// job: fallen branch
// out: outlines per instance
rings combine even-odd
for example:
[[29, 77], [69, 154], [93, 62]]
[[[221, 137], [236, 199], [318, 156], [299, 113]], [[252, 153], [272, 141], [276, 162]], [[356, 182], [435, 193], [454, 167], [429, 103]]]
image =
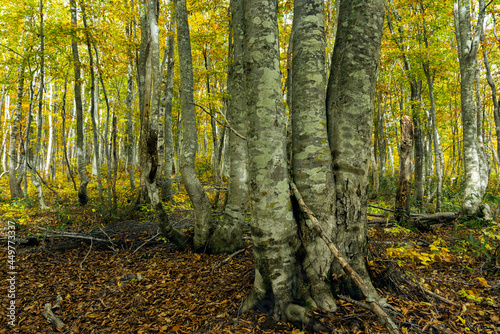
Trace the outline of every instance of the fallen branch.
[[367, 206], [369, 207], [378, 209], [394, 213], [394, 210], [385, 208], [383, 207], [378, 206], [369, 204]]
[[43, 314], [47, 320], [49, 320], [56, 328], [59, 331], [63, 329], [65, 325], [60, 318], [59, 318], [52, 312], [52, 308], [50, 303], [46, 303], [44, 307], [44, 311]]
[[214, 270], [221, 266], [223, 263], [227, 263], [228, 262], [235, 256], [243, 252], [247, 249], [251, 247], [251, 246], [244, 248], [237, 251], [232, 254], [222, 261], [216, 261], [213, 267], [212, 266], [211, 274], [213, 274]]
[[431, 291], [415, 283], [408, 280], [406, 280], [406, 283], [412, 287], [416, 289], [419, 289], [425, 293], [443, 302], [454, 306], [461, 307], [460, 305], [450, 300]]
[[150, 241], [152, 240], [161, 234], [161, 233], [158, 228], [158, 230], [157, 233], [152, 237], [139, 246], [131, 255], [135, 254], [136, 252]]
[[367, 286], [363, 279], [350, 265], [342, 255], [332, 241], [327, 237], [318, 221], [312, 212], [307, 206], [303, 200], [297, 188], [292, 181], [290, 185], [295, 196], [301, 208], [308, 216], [311, 223], [307, 221], [306, 222], [310, 228], [314, 227], [319, 235], [327, 245], [341, 266], [345, 273], [349, 275], [364, 295], [372, 312], [376, 314], [383, 326], [392, 334], [401, 334], [397, 326], [386, 312], [382, 308]]
[[80, 264], [80, 268], [83, 269], [83, 264], [87, 258], [90, 253], [91, 249], [92, 251], [93, 242], [91, 239], [91, 244], [88, 251], [86, 255]]
[[88, 236], [78, 234], [69, 232], [63, 232], [55, 231], [47, 229], [40, 227], [34, 226], [32, 228], [52, 233], [54, 235], [44, 235], [44, 237], [63, 237], [80, 239], [91, 240], [91, 241], [108, 242], [107, 240]]

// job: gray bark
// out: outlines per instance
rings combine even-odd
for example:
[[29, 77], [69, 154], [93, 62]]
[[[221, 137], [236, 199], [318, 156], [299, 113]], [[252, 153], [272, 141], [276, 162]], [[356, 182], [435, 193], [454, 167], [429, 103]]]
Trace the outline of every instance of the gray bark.
[[[158, 120], [161, 86], [161, 79], [159, 59], [159, 39], [158, 16], [159, 5], [158, 0], [148, 0], [145, 12], [146, 18], [140, 23], [147, 24], [149, 28], [150, 48], [150, 61], [146, 62], [152, 67], [149, 71], [152, 73], [152, 89], [145, 86], [145, 92], [152, 92], [152, 97], [146, 94], [143, 98], [145, 105], [143, 112], [143, 134], [146, 138], [142, 143], [141, 149], [143, 157], [142, 172], [147, 193], [155, 212], [158, 223], [163, 235], [181, 249], [186, 248], [188, 237], [180, 231], [174, 228], [172, 224], [169, 220], [159, 196], [159, 190], [157, 184], [158, 169], [161, 169], [158, 159]], [[149, 100], [151, 100], [151, 108], [148, 107]], [[144, 84], [148, 85], [148, 79], [146, 79]]]
[[171, 26], [167, 42], [167, 48], [168, 48], [166, 56], [166, 75], [164, 75], [164, 82], [165, 88], [161, 100], [161, 106], [164, 110], [163, 114], [165, 115], [164, 126], [164, 136], [165, 140], [164, 149], [164, 153], [165, 161], [163, 165], [165, 177], [165, 184], [162, 188], [163, 192], [162, 195], [164, 199], [168, 199], [171, 197], [172, 189], [172, 179], [174, 152], [174, 146], [172, 126], [172, 114], [173, 92], [174, 65], [175, 63], [175, 38], [174, 36], [175, 28]]
[[72, 23], [75, 35], [72, 36], [72, 47], [74, 71], [75, 78], [74, 85], [76, 119], [76, 145], [77, 167], [80, 184], [78, 192], [78, 197], [80, 205], [86, 205], [88, 201], [87, 188], [89, 181], [87, 174], [84, 150], [84, 124], [82, 98], [81, 75], [81, 63], [79, 58], [78, 47], [76, 36], [77, 23], [76, 2], [75, 0], [70, 0], [71, 12], [71, 23]]
[[465, 173], [464, 178], [465, 190], [461, 210], [462, 216], [475, 216], [479, 214], [481, 210], [481, 204], [482, 198], [485, 192], [488, 176], [481, 167], [484, 163], [484, 154], [482, 144], [478, 138], [477, 119], [477, 115], [474, 104], [474, 80], [480, 36], [482, 35], [483, 25], [485, 13], [485, 0], [480, 0], [476, 27], [474, 33], [472, 30], [470, 3], [466, 0], [457, 0], [454, 7], [455, 27], [455, 31], [458, 48], [459, 62], [460, 63], [461, 103], [463, 131], [463, 144], [464, 166]]
[[125, 140], [126, 167], [129, 177], [131, 189], [136, 189], [136, 184], [133, 166], [134, 157], [133, 155], [135, 138], [134, 137], [133, 128], [132, 111], [133, 89], [132, 59], [130, 57], [128, 66], [127, 83], [126, 108], [127, 106], [126, 117], [126, 132], [127, 136]]
[[[230, 159], [230, 179], [223, 219], [212, 235], [210, 243], [210, 250], [215, 253], [232, 253], [243, 246], [242, 234], [248, 206], [248, 157], [247, 142], [236, 135], [233, 131], [229, 131]], [[232, 35], [234, 39], [232, 61], [229, 72], [228, 81], [228, 88], [230, 96], [228, 118], [232, 128], [242, 135], [246, 136], [248, 124], [247, 117], [245, 82], [245, 76], [243, 68], [243, 58], [244, 54], [243, 43], [243, 9], [242, 0], [232, 0], [230, 4], [232, 16]]]
[[16, 176], [16, 170], [18, 166], [17, 155], [17, 150], [19, 130], [19, 126], [21, 119], [22, 105], [22, 101], [24, 86], [24, 81], [25, 63], [23, 59], [20, 68], [19, 66], [18, 81], [17, 98], [15, 107], [13, 111], [13, 115], [10, 128], [9, 145], [8, 153], [9, 161], [8, 165], [9, 175], [9, 182], [11, 199], [22, 198], [23, 196], [23, 192], [20, 184], [22, 179]]
[[395, 202], [395, 212], [394, 219], [399, 222], [406, 221], [410, 218], [410, 213], [411, 178], [411, 171], [412, 153], [414, 133], [414, 128], [412, 120], [409, 116], [403, 116], [400, 121], [401, 127], [400, 161], [399, 179]]
[[[374, 107], [374, 96], [384, 17], [384, 4], [383, 0], [363, 1], [355, 1], [343, 0], [340, 4], [338, 30], [332, 58], [332, 65], [328, 85], [326, 104], [327, 108], [328, 134], [333, 160], [333, 167], [336, 191], [336, 217], [337, 221], [336, 240], [340, 250], [354, 269], [366, 281], [371, 282], [366, 268], [367, 240], [366, 215], [368, 178]], [[363, 298], [352, 281], [343, 275], [344, 289], [354, 295]], [[369, 288], [374, 294], [376, 289], [370, 284]], [[338, 265], [335, 269], [336, 273], [341, 273]]]
[[[294, 24], [291, 79], [292, 91], [291, 111], [292, 134], [292, 173], [294, 182], [305, 201], [321, 223], [323, 230], [330, 240], [335, 238], [336, 223], [335, 216], [335, 188], [332, 171], [332, 157], [330, 153], [326, 123], [325, 89], [326, 83], [325, 64], [324, 0], [294, 0]], [[331, 269], [334, 258], [324, 241], [313, 231], [309, 231], [305, 222], [306, 217], [302, 217], [300, 228], [302, 235], [302, 244], [305, 250], [305, 257], [301, 266], [308, 277], [301, 282], [303, 298], [312, 302], [313, 307], [320, 307], [333, 313], [337, 308], [331, 292]]]
[[207, 195], [196, 174], [195, 165], [195, 158], [197, 147], [197, 133], [196, 120], [193, 99], [193, 74], [191, 48], [190, 37], [186, 4], [186, 0], [175, 0], [175, 8], [177, 27], [177, 38], [181, 81], [180, 84], [182, 123], [182, 150], [180, 158], [180, 168], [182, 180], [194, 207], [195, 225], [194, 248], [197, 251], [203, 251], [209, 239], [212, 225], [211, 216], [211, 206]]
[[[279, 50], [278, 41], [279, 33], [277, 21], [277, 0], [246, 0], [243, 7], [244, 17], [244, 69], [246, 76], [246, 92], [249, 122], [248, 140], [250, 187], [251, 225], [255, 264], [255, 278], [253, 288], [241, 308], [242, 312], [251, 309], [270, 296], [274, 297], [274, 306], [271, 302], [267, 309], [272, 312], [277, 320], [288, 320], [297, 315], [292, 304], [294, 293], [298, 286], [295, 253], [298, 242], [297, 227], [292, 214], [290, 196], [286, 149], [285, 116], [281, 87], [281, 78], [279, 64]], [[306, 311], [297, 311], [303, 315]]]
[[97, 177], [99, 198], [101, 203], [103, 203], [103, 193], [101, 177], [101, 172], [100, 149], [99, 141], [97, 131], [98, 131], [97, 127], [96, 114], [97, 105], [96, 101], [97, 99], [96, 82], [96, 78], [94, 68], [94, 63], [92, 51], [91, 44], [89, 29], [87, 23], [85, 8], [82, 2], [81, 6], [83, 23], [84, 24], [86, 40], [89, 58], [90, 77], [91, 86], [90, 90], [91, 94], [91, 99], [90, 114], [92, 126], [93, 138], [94, 139], [93, 143], [94, 153], [93, 158], [95, 162], [95, 166]]

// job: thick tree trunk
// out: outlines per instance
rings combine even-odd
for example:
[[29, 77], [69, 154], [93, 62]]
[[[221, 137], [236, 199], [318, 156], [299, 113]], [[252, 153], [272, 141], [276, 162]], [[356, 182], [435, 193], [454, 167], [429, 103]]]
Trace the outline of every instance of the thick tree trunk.
[[[87, 188], [89, 181], [87, 174], [84, 147], [84, 124], [82, 98], [81, 73], [81, 63], [79, 57], [77, 40], [75, 34], [72, 37], [72, 48], [75, 80], [74, 83], [75, 105], [76, 115], [76, 145], [77, 167], [80, 184], [78, 192], [78, 197], [80, 205], [86, 205], [88, 201]], [[76, 35], [77, 26], [76, 0], [70, 0], [71, 10], [71, 22]]]
[[413, 123], [409, 116], [403, 116], [400, 121], [401, 127], [400, 161], [399, 181], [396, 195], [395, 210], [395, 220], [399, 222], [402, 221], [406, 221], [410, 216], [410, 206], [411, 184], [411, 178], [412, 170], [411, 172], [412, 153], [414, 132]]
[[[232, 253], [243, 246], [242, 234], [248, 206], [248, 155], [247, 142], [230, 130], [229, 134], [230, 152], [230, 180], [225, 209], [223, 218], [211, 238], [210, 245], [210, 250], [215, 253]], [[246, 136], [248, 124], [246, 109], [245, 75], [243, 69], [244, 48], [243, 43], [243, 9], [242, 0], [232, 0], [230, 4], [232, 16], [232, 35], [234, 39], [234, 46], [230, 68], [228, 88], [230, 96], [228, 116], [231, 127], [241, 135]]]
[[255, 278], [253, 288], [241, 308], [242, 312], [261, 304], [266, 310], [272, 312], [277, 320], [290, 320], [294, 316], [303, 316], [305, 311], [293, 312], [294, 293], [298, 287], [295, 252], [298, 245], [297, 228], [291, 209], [290, 194], [286, 151], [285, 116], [282, 98], [278, 38], [279, 34], [277, 22], [277, 0], [246, 0], [244, 4], [244, 71], [246, 75], [246, 91], [249, 120], [248, 145], [249, 157], [251, 217], [251, 226], [255, 264]]
[[196, 174], [195, 165], [195, 157], [197, 149], [197, 131], [193, 97], [193, 74], [191, 48], [190, 37], [186, 4], [186, 0], [175, 0], [175, 8], [177, 27], [177, 38], [181, 81], [180, 85], [181, 103], [182, 123], [182, 152], [180, 158], [180, 168], [182, 180], [194, 207], [195, 225], [194, 248], [197, 251], [203, 251], [209, 239], [212, 226], [211, 213], [211, 205], [207, 195]]
[[[332, 63], [327, 94], [327, 113], [328, 133], [333, 160], [333, 167], [336, 191], [336, 243], [350, 264], [366, 281], [370, 282], [366, 264], [367, 244], [366, 212], [368, 179], [374, 107], [374, 96], [384, 17], [384, 4], [383, 0], [363, 1], [355, 1], [343, 0], [340, 5], [338, 30], [332, 58]], [[352, 281], [343, 274], [344, 290], [361, 297], [359, 291]], [[341, 269], [335, 264], [335, 273], [340, 273]], [[370, 284], [369, 289], [376, 293], [374, 287]]]
[[457, 41], [460, 67], [461, 97], [461, 105], [463, 129], [463, 140], [464, 168], [465, 172], [464, 179], [465, 186], [461, 212], [463, 216], [475, 216], [479, 214], [481, 210], [481, 201], [486, 189], [488, 176], [481, 167], [483, 157], [482, 144], [479, 142], [477, 124], [477, 115], [474, 104], [474, 80], [479, 42], [482, 32], [485, 13], [485, 0], [480, 0], [476, 28], [472, 33], [470, 6], [469, 2], [465, 0], [456, 0], [454, 11], [455, 23], [455, 32]]
[[8, 165], [9, 175], [10, 195], [12, 200], [23, 197], [23, 192], [20, 184], [22, 179], [18, 179], [16, 175], [16, 169], [18, 164], [17, 157], [17, 147], [18, 143], [17, 139], [19, 134], [19, 127], [21, 119], [22, 105], [22, 100], [24, 88], [24, 79], [25, 64], [23, 59], [19, 69], [18, 78], [17, 100], [16, 105], [13, 111], [13, 116], [10, 127], [9, 146], [8, 153], [9, 161]]
[[[326, 117], [325, 94], [326, 76], [324, 68], [325, 58], [324, 17], [324, 0], [294, 0], [294, 24], [291, 78], [292, 92], [292, 172], [294, 182], [305, 201], [321, 223], [324, 233], [332, 240], [335, 236], [336, 225], [335, 212], [335, 187], [332, 171], [332, 160], [325, 121]], [[306, 217], [299, 217], [302, 245], [305, 251], [305, 256], [302, 264], [302, 270], [308, 278], [301, 278], [300, 287], [301, 298], [312, 302], [313, 307], [320, 307], [332, 313], [337, 307], [331, 293], [331, 269], [334, 258], [327, 246], [318, 234], [308, 229], [305, 222]]]

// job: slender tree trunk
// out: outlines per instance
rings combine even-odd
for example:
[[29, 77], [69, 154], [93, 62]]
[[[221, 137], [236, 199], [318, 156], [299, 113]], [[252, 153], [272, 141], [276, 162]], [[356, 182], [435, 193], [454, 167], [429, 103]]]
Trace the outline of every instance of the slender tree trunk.
[[[243, 246], [242, 234], [248, 206], [248, 152], [246, 140], [239, 137], [231, 130], [229, 134], [230, 152], [230, 179], [228, 192], [226, 196], [227, 200], [222, 221], [217, 227], [210, 241], [210, 251], [216, 253], [232, 253]], [[247, 135], [248, 123], [246, 109], [245, 75], [243, 69], [243, 59], [244, 55], [243, 42], [243, 7], [242, 0], [232, 0], [230, 3], [232, 16], [231, 25], [234, 45], [228, 78], [228, 88], [230, 96], [228, 116], [231, 127], [243, 136]]]
[[414, 130], [412, 119], [408, 116], [403, 116], [400, 121], [401, 127], [401, 137], [400, 151], [401, 149], [400, 158], [400, 167], [398, 189], [397, 188], [395, 207], [395, 221], [406, 221], [410, 216], [410, 206], [411, 184], [411, 176], [412, 172], [411, 168]]
[[[149, 27], [150, 37], [150, 62], [152, 77], [152, 89], [151, 108], [145, 107], [143, 117], [143, 125], [146, 138], [141, 149], [144, 155], [143, 175], [145, 176], [144, 182], [151, 204], [153, 205], [160, 229], [165, 237], [166, 237], [180, 248], [185, 249], [188, 237], [180, 231], [174, 228], [172, 224], [169, 220], [159, 196], [159, 192], [156, 181], [157, 175], [157, 170], [162, 167], [158, 163], [158, 114], [161, 90], [161, 79], [159, 59], [159, 40], [158, 17], [159, 4], [158, 0], [148, 0], [147, 5], [147, 20], [142, 22], [147, 23]], [[144, 96], [145, 103], [148, 103], [150, 96]]]
[[43, 192], [40, 178], [37, 174], [37, 170], [41, 161], [39, 154], [42, 146], [41, 141], [43, 121], [44, 87], [45, 72], [44, 59], [44, 43], [43, 20], [43, 0], [40, 0], [40, 37], [41, 41], [40, 50], [40, 84], [38, 100], [37, 132], [34, 156], [30, 169], [32, 173], [31, 178], [33, 184], [37, 189], [39, 197], [39, 202], [41, 209], [48, 209], [44, 202], [43, 196]]
[[500, 108], [499, 104], [500, 104], [499, 100], [497, 99], [497, 95], [496, 86], [493, 80], [491, 72], [491, 68], [489, 62], [487, 53], [483, 45], [482, 53], [483, 52], [484, 63], [486, 70], [486, 78], [491, 90], [491, 98], [493, 105], [493, 112], [495, 127], [495, 131], [497, 139], [497, 152], [496, 156], [500, 158]]
[[17, 97], [16, 105], [13, 111], [13, 116], [10, 127], [10, 133], [8, 154], [9, 160], [9, 182], [11, 199], [19, 198], [23, 198], [23, 192], [20, 184], [23, 179], [16, 177], [16, 169], [18, 164], [17, 157], [17, 139], [19, 135], [19, 127], [21, 119], [22, 105], [22, 100], [24, 88], [24, 79], [25, 63], [23, 59], [20, 68], [19, 66]]
[[165, 184], [163, 187], [162, 197], [166, 200], [170, 199], [172, 195], [172, 176], [174, 153], [174, 146], [172, 126], [172, 115], [173, 93], [173, 86], [175, 54], [175, 37], [174, 35], [175, 29], [172, 24], [167, 41], [168, 47], [166, 58], [166, 74], [164, 77], [165, 88], [161, 100], [161, 108], [164, 108], [165, 121], [164, 122], [164, 136], [165, 140], [164, 153], [165, 160], [164, 164]]
[[69, 161], [66, 142], [66, 106], [67, 84], [67, 76], [66, 74], [62, 101], [61, 113], [62, 125], [62, 130], [61, 134], [62, 140], [62, 146], [64, 158], [67, 168], [67, 173], [70, 177], [72, 181], [74, 186], [74, 190], [77, 191], [76, 182], [75, 182], [71, 168], [71, 165]]
[[[76, 35], [72, 35], [72, 48], [75, 80], [74, 84], [76, 122], [76, 145], [77, 167], [80, 184], [78, 192], [78, 197], [80, 205], [86, 205], [88, 201], [87, 188], [89, 181], [87, 174], [84, 147], [84, 143], [85, 139], [84, 134], [84, 123], [82, 97], [81, 74], [81, 63], [79, 57], [77, 40]], [[71, 12], [71, 21], [74, 30], [74, 34], [76, 34], [77, 25], [76, 0], [70, 0]]]
[[197, 251], [203, 251], [209, 239], [212, 226], [211, 215], [211, 206], [207, 195], [196, 174], [195, 165], [195, 157], [197, 149], [197, 135], [196, 120], [193, 99], [193, 74], [190, 37], [186, 4], [186, 0], [175, 0], [175, 8], [177, 27], [177, 38], [181, 81], [180, 84], [181, 104], [182, 120], [182, 151], [180, 159], [180, 168], [182, 180], [194, 207], [195, 225], [194, 248]]
[[421, 207], [423, 200], [425, 184], [424, 181], [425, 177], [424, 168], [424, 163], [425, 153], [423, 145], [423, 139], [421, 123], [421, 95], [422, 81], [412, 78], [410, 82], [411, 96], [410, 95], [413, 122], [414, 128], [413, 136], [414, 150], [414, 196], [417, 207]]
[[95, 86], [96, 80], [93, 56], [92, 52], [89, 28], [87, 24], [85, 8], [82, 2], [81, 4], [82, 16], [85, 32], [87, 46], [89, 58], [89, 63], [91, 80], [91, 98], [90, 115], [92, 124], [92, 128], [94, 143], [93, 142], [95, 165], [98, 185], [99, 199], [102, 204], [104, 200], [103, 197], [103, 193], [101, 177], [101, 171], [100, 148], [99, 140], [97, 132], [98, 132], [98, 128], [96, 118], [96, 112], [97, 106], [96, 102], [97, 98], [96, 85]]
[[127, 164], [126, 168], [129, 175], [131, 189], [135, 189], [136, 185], [134, 171], [133, 166], [134, 136], [133, 132], [132, 111], [133, 87], [132, 61], [131, 58], [128, 65], [127, 85], [127, 89], [126, 104], [127, 108], [126, 113], [126, 133], [127, 135], [125, 145], [125, 152]]

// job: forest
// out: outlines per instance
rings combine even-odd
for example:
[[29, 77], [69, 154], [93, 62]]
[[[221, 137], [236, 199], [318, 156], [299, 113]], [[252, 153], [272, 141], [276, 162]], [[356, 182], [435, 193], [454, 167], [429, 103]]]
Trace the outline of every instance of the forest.
[[1, 282], [0, 333], [500, 333], [500, 98], [496, 89], [500, 81], [500, 4], [495, 0], [53, 0], [0, 1], [0, 242]]

